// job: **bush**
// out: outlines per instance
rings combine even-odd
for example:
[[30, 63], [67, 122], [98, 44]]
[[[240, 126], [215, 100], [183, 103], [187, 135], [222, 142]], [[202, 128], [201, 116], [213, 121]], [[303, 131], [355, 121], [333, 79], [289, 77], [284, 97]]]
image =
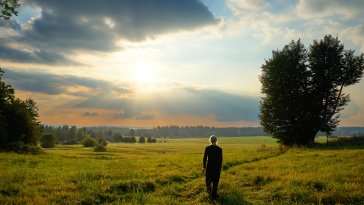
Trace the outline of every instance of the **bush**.
[[107, 151], [106, 147], [102, 146], [103, 145], [99, 145], [93, 150], [96, 152], [106, 152]]
[[76, 140], [67, 140], [61, 144], [66, 145], [73, 145], [78, 144], [80, 143]]
[[105, 147], [108, 145], [108, 142], [106, 141], [104, 141], [100, 144]]
[[145, 143], [146, 142], [145, 137], [140, 137], [139, 139], [139, 143]]
[[156, 138], [148, 137], [147, 140], [148, 143], [156, 143], [157, 142]]
[[89, 136], [86, 136], [84, 140], [82, 142], [83, 146], [86, 147], [95, 147], [97, 145], [97, 141]]
[[14, 142], [6, 144], [4, 151], [14, 152], [22, 154], [31, 154], [36, 155], [44, 153], [42, 149], [39, 147], [34, 145], [24, 144], [24, 142], [20, 141], [16, 142]]
[[41, 138], [41, 147], [46, 148], [54, 148], [56, 144], [56, 136], [52, 134], [44, 134]]

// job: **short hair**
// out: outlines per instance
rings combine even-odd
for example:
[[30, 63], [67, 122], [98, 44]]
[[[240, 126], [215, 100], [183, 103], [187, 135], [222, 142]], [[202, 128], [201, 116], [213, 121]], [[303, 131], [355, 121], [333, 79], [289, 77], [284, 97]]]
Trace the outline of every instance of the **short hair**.
[[217, 137], [215, 135], [211, 135], [209, 141], [211, 144], [216, 143], [217, 143]]

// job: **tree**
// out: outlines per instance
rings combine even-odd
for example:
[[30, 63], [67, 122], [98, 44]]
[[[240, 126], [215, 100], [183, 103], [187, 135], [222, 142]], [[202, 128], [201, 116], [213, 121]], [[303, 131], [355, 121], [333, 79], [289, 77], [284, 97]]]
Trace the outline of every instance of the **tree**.
[[38, 109], [35, 102], [31, 99], [21, 100], [15, 97], [14, 90], [11, 86], [6, 84], [2, 80], [3, 72], [0, 67], [0, 134], [0, 148], [4, 148], [9, 147], [9, 144], [13, 144], [15, 143], [22, 142], [23, 144], [35, 146], [37, 143], [42, 131], [40, 124], [37, 119], [38, 117]]
[[82, 141], [86, 135], [87, 131], [87, 128], [83, 127], [83, 128], [78, 129], [77, 134], [77, 141]]
[[134, 137], [136, 132], [134, 129], [130, 129], [129, 135], [132, 137]]
[[86, 136], [82, 142], [83, 146], [86, 147], [96, 147], [97, 143], [97, 141], [90, 136]]
[[139, 139], [139, 143], [145, 143], [146, 142], [145, 137], [141, 136]]
[[10, 19], [10, 18], [12, 15], [16, 15], [17, 17], [18, 12], [15, 10], [21, 5], [18, 2], [18, 0], [0, 0], [0, 8], [1, 10], [0, 19], [2, 18], [6, 20]]
[[76, 141], [78, 130], [76, 126], [72, 126], [70, 130], [69, 129], [68, 139], [69, 141], [73, 140], [71, 141]]
[[100, 131], [98, 132], [97, 133], [96, 138], [98, 143], [101, 144], [105, 141], [106, 141], [105, 135], [104, 132]]
[[156, 143], [156, 139], [151, 137], [148, 137], [147, 139], [147, 143]]
[[118, 142], [122, 142], [123, 140], [123, 136], [121, 134], [117, 133], [115, 134], [114, 134], [112, 138], [113, 138], [114, 141]]
[[319, 131], [326, 132], [332, 132], [339, 122], [339, 113], [349, 101], [349, 96], [343, 93], [343, 88], [356, 83], [360, 80], [363, 74], [364, 64], [363, 54], [354, 57], [354, 51], [348, 50], [344, 50], [344, 47], [337, 38], [327, 35], [320, 41], [314, 41], [308, 51], [300, 41], [293, 41], [281, 50], [273, 51], [273, 56], [262, 65], [262, 74], [259, 79], [262, 84], [261, 92], [266, 96], [262, 97], [260, 108], [260, 121], [265, 131], [272, 134], [280, 143], [287, 144], [308, 144], [313, 142], [316, 135]]
[[51, 148], [55, 147], [56, 143], [56, 136], [53, 134], [44, 134], [41, 138], [41, 146], [44, 148]]

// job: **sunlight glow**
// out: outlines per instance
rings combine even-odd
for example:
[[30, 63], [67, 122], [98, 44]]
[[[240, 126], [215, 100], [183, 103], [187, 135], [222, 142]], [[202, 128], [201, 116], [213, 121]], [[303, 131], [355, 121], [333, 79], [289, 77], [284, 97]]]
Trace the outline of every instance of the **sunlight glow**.
[[155, 64], [149, 61], [146, 61], [142, 59], [141, 59], [137, 61], [132, 65], [133, 73], [133, 79], [135, 83], [136, 89], [140, 92], [148, 92], [152, 91], [156, 89], [156, 85], [155, 85], [157, 81], [156, 78], [156, 71]]

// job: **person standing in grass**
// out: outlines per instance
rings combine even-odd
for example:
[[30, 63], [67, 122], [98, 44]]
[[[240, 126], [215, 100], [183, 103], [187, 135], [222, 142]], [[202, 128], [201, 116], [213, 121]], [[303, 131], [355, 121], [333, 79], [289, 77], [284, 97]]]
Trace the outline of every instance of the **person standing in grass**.
[[217, 138], [215, 135], [211, 135], [209, 140], [211, 144], [211, 145], [207, 146], [205, 149], [203, 160], [203, 171], [206, 172], [206, 185], [208, 193], [209, 193], [210, 199], [214, 200], [217, 196], [217, 189], [219, 181], [221, 171], [222, 163], [222, 148], [220, 148], [217, 144]]

